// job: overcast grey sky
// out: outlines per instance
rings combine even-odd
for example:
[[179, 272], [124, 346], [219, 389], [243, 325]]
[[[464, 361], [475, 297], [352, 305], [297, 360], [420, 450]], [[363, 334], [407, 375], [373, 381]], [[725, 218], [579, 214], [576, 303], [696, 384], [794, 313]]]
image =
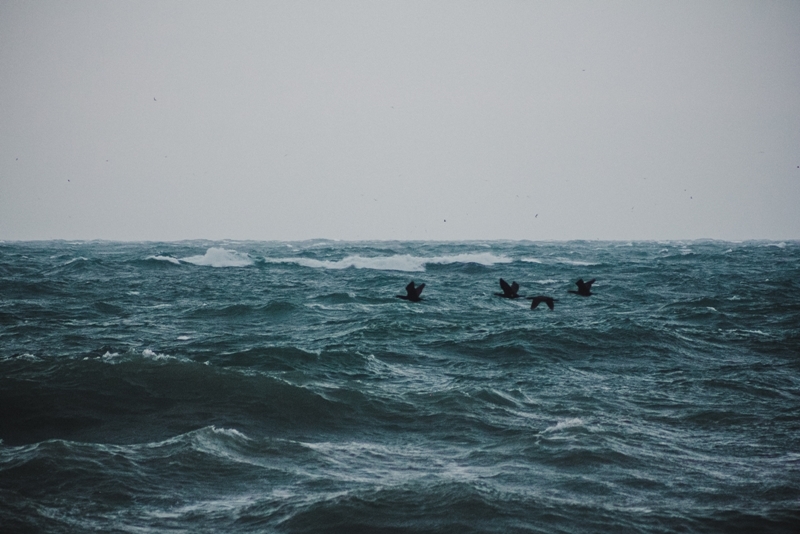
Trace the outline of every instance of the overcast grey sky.
[[0, 5], [0, 239], [117, 239], [121, 240], [232, 239], [692, 239], [800, 239], [800, 1], [756, 1], [520, 1], [142, 2], [1, 0]]

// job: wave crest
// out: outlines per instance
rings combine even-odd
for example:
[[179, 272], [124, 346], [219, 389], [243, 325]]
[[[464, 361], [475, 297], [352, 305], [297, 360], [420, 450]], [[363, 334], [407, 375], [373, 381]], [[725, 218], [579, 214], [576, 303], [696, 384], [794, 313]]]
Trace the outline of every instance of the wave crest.
[[203, 256], [192, 256], [179, 259], [181, 261], [200, 266], [223, 267], [243, 267], [253, 265], [253, 261], [247, 253], [241, 253], [234, 250], [222, 249], [224, 248], [210, 247]]
[[178, 265], [180, 265], [180, 261], [174, 257], [157, 255], [153, 255], [146, 257], [145, 260], [149, 260], [164, 261]]
[[377, 257], [349, 256], [337, 261], [312, 259], [299, 257], [289, 258], [265, 259], [271, 263], [291, 263], [310, 268], [337, 269], [355, 268], [360, 269], [387, 270], [409, 272], [424, 272], [427, 264], [475, 263], [488, 266], [500, 263], [511, 263], [511, 259], [504, 256], [499, 256], [489, 253], [477, 253], [427, 257], [414, 256], [409, 254]]

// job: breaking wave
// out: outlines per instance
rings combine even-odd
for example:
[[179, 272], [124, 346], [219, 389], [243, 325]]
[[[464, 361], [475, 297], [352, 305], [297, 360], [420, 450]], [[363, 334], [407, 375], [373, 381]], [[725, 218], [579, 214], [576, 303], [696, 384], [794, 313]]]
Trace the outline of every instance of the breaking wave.
[[513, 260], [505, 256], [499, 256], [489, 253], [477, 253], [475, 254], [463, 254], [427, 257], [408, 255], [381, 256], [377, 257], [349, 256], [337, 261], [312, 259], [299, 257], [291, 258], [265, 259], [270, 263], [291, 263], [310, 268], [335, 269], [345, 269], [350, 268], [413, 272], [424, 272], [428, 264], [440, 264], [471, 263], [489, 266], [501, 263], [509, 263]]

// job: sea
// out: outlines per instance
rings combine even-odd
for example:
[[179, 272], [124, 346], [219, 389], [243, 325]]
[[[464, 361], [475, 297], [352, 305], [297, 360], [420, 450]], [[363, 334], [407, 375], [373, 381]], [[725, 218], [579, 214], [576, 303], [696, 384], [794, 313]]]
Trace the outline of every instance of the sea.
[[[419, 242], [314, 240], [299, 242], [214, 241], [152, 242], [0, 242], [0, 532], [95, 533], [187, 532], [366, 533], [799, 532], [800, 528], [800, 241], [535, 242], [517, 241]], [[521, 296], [553, 296], [554, 309], [500, 296], [499, 278], [519, 284]], [[399, 299], [410, 281], [425, 285], [420, 303]], [[590, 297], [573, 294], [578, 280], [595, 280]]]

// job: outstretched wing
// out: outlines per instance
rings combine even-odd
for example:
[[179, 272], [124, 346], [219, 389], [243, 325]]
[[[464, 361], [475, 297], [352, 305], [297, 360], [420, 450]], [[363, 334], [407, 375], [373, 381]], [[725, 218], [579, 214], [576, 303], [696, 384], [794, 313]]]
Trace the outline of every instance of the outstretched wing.
[[540, 295], [533, 297], [527, 297], [532, 300], [531, 309], [535, 309], [539, 304], [543, 302], [547, 305], [549, 309], [554, 310], [554, 303], [555, 299], [547, 296]]
[[511, 288], [512, 294], [516, 295], [518, 293], [520, 285], [514, 281], [513, 283], [512, 281]]
[[415, 294], [415, 290], [416, 290], [414, 281], [411, 281], [405, 288], [407, 292], [408, 296], [412, 296]]
[[502, 288], [504, 294], [509, 294], [512, 292], [512, 288], [504, 279], [500, 278], [500, 282], [501, 290]]
[[596, 279], [593, 279], [585, 283], [587, 289], [590, 289], [592, 284], [594, 283]]
[[[420, 298], [419, 297], [425, 286], [425, 283], [421, 284], [415, 288], [413, 288], [413, 293], [416, 298]], [[413, 286], [413, 281], [412, 284]]]

